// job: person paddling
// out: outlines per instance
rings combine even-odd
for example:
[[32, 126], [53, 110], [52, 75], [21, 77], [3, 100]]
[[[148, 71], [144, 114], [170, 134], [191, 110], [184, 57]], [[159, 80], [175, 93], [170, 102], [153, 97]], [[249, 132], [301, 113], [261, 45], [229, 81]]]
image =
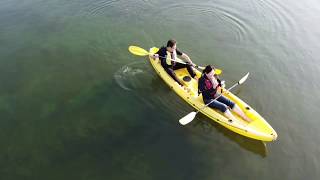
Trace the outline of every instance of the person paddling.
[[230, 112], [229, 108], [231, 109], [246, 121], [251, 122], [252, 120], [247, 117], [237, 104], [236, 104], [224, 96], [223, 95], [218, 98], [215, 101], [214, 99], [220, 95], [221, 92], [222, 94], [221, 82], [217, 75], [215, 75], [215, 69], [212, 65], [207, 65], [203, 71], [201, 78], [199, 78], [198, 83], [198, 92], [202, 94], [203, 100], [205, 104], [206, 104], [210, 103], [213, 99], [213, 103], [209, 104], [209, 107], [217, 109], [224, 113], [225, 116], [231, 120], [234, 120], [235, 118], [231, 112]]
[[[192, 67], [196, 65], [191, 61], [190, 57], [186, 54], [177, 49], [177, 41], [173, 39], [170, 39], [167, 43], [166, 47], [161, 47], [158, 52], [157, 52], [152, 56], [155, 58], [159, 58], [162, 66], [165, 70], [179, 85], [183, 86], [183, 83], [179, 80], [174, 71], [175, 70], [183, 68], [187, 68], [188, 71], [191, 77], [197, 79], [196, 75]], [[183, 64], [175, 61], [170, 60], [172, 59], [176, 61], [177, 55], [179, 56], [187, 62], [187, 64]]]

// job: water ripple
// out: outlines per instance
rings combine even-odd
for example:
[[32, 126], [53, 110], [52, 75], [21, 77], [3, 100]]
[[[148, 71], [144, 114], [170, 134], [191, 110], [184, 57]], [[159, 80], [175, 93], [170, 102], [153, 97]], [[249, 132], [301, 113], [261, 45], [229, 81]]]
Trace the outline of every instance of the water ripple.
[[[223, 28], [224, 31], [227, 31], [233, 35], [237, 41], [242, 41], [246, 37], [248, 37], [251, 32], [251, 30], [247, 23], [246, 24], [247, 20], [242, 17], [238, 12], [233, 9], [218, 5], [208, 4], [199, 4], [201, 3], [193, 4], [185, 4], [175, 3], [177, 4], [172, 4], [159, 8], [156, 14], [159, 14], [159, 17], [165, 17], [167, 18], [162, 18], [156, 21], [170, 21], [168, 20], [175, 21], [190, 21], [191, 24], [198, 23], [202, 23], [199, 28], [209, 27], [210, 28], [219, 28], [219, 26], [227, 26], [227, 28]], [[177, 13], [173, 16], [171, 12], [179, 12], [184, 12], [179, 16]], [[199, 16], [202, 17], [199, 21]]]
[[286, 32], [291, 31], [296, 31], [295, 27], [297, 27], [295, 20], [293, 18], [293, 12], [278, 2], [276, 2], [269, 0], [260, 0], [256, 1], [252, 1], [252, 3], [258, 12], [257, 14], [262, 14], [264, 17], [261, 26], [266, 28], [265, 23], [266, 22], [270, 22], [271, 24], [267, 26], [273, 35], [277, 38], [282, 38], [287, 37], [289, 33]]
[[183, 102], [163, 81], [153, 70], [148, 63], [141, 61], [127, 64], [123, 66], [114, 74], [114, 78], [117, 84], [125, 91], [129, 91], [139, 100], [146, 106], [150, 108], [165, 112], [176, 114], [186, 114], [188, 105]]
[[103, 1], [99, 1], [91, 4], [91, 7], [89, 7], [89, 14], [94, 16], [100, 14], [101, 14], [106, 11], [106, 9], [114, 5], [118, 2], [120, 2], [120, 0], [101, 0]]
[[87, 2], [85, 10], [86, 12], [86, 16], [97, 16], [104, 15], [108, 13], [113, 16], [117, 17], [122, 16], [130, 17], [144, 15], [143, 11], [153, 6], [154, 6], [151, 1], [147, 0], [132, 1], [112, 0], [102, 0], [91, 3]]
[[240, 41], [241, 41], [251, 33], [250, 31], [251, 31], [249, 27], [246, 23], [246, 20], [243, 20], [241, 16], [235, 12], [230, 11], [232, 10], [227, 10], [223, 8], [216, 8], [217, 12], [221, 15], [220, 18], [226, 22], [230, 24], [231, 28], [233, 28], [237, 33], [237, 40]]
[[140, 80], [138, 78], [137, 80], [137, 75], [144, 73], [144, 71], [143, 69], [139, 67], [144, 62], [140, 61], [142, 62], [133, 62], [123, 66], [114, 74], [114, 78], [118, 85], [123, 89], [127, 91], [131, 91], [137, 88], [139, 88], [139, 84]]

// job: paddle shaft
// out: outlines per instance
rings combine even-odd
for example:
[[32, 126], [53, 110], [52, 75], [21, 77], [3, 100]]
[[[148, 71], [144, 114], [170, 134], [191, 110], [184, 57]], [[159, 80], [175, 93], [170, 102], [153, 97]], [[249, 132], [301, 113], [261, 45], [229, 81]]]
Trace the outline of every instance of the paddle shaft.
[[[153, 57], [154, 53], [151, 53], [140, 47], [136, 46], [129, 46], [129, 50], [132, 54], [140, 56], [152, 55]], [[202, 70], [206, 68], [205, 67], [199, 66], [194, 64], [193, 68], [194, 67]], [[182, 61], [178, 61], [170, 58], [170, 60], [180, 63], [185, 64], [189, 64], [187, 63]], [[222, 70], [218, 69], [215, 70], [219, 71], [215, 73], [217, 74], [221, 74]], [[165, 58], [167, 57], [159, 56], [159, 55], [158, 53], [158, 57]], [[158, 52], [158, 47], [157, 50]]]
[[[188, 63], [180, 61], [175, 60], [170, 58], [171, 61], [177, 62], [183, 64], [188, 64]], [[195, 67], [203, 70], [204, 68], [205, 67], [200, 67], [202, 66], [195, 65]], [[157, 57], [165, 58], [167, 57], [159, 56]], [[155, 55], [150, 53], [149, 53], [149, 55]]]
[[[222, 96], [224, 92], [222, 93], [218, 96], [202, 107], [198, 110], [195, 112], [198, 113], [199, 112], [208, 106], [212, 103], [215, 101], [213, 100], [215, 100]], [[238, 82], [232, 86], [228, 89], [225, 91], [230, 91], [231, 90], [235, 87], [241, 83]]]

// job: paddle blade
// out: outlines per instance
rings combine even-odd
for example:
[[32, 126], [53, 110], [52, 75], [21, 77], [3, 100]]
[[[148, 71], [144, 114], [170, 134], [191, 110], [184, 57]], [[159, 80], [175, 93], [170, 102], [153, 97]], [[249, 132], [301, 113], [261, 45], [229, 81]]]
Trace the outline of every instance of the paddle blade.
[[179, 122], [181, 125], [185, 125], [191, 122], [195, 117], [197, 113], [196, 112], [192, 112], [190, 113], [179, 120]]
[[221, 69], [215, 69], [215, 74], [219, 75], [223, 72], [222, 71]]
[[149, 55], [149, 52], [144, 49], [137, 46], [129, 46], [129, 50], [132, 54], [140, 56], [144, 56]]
[[157, 53], [159, 50], [160, 49], [156, 47], [152, 47], [150, 50], [150, 53], [153, 54]]
[[238, 84], [243, 84], [241, 83], [245, 82], [249, 75], [249, 71], [244, 77], [239, 80]]

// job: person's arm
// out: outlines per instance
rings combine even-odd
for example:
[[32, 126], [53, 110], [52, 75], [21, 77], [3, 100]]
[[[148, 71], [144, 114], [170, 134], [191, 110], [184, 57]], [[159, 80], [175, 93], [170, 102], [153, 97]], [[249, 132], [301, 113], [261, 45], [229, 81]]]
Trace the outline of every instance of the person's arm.
[[193, 63], [190, 58], [187, 54], [183, 53], [181, 56], [182, 58], [186, 60], [186, 61], [192, 65], [193, 65]]
[[160, 48], [158, 51], [151, 55], [152, 54], [148, 55], [155, 60], [155, 59], [159, 58], [159, 56]]
[[202, 78], [201, 77], [198, 81], [198, 92], [199, 94], [205, 92], [209, 91], [205, 88], [205, 82], [203, 81], [206, 81]]
[[159, 54], [156, 53], [152, 55], [149, 55], [154, 59], [155, 59], [159, 58]]
[[183, 59], [193, 66], [195, 66], [195, 65], [192, 61], [188, 55], [182, 52], [177, 49], [177, 51], [176, 49], [177, 55], [181, 56]]
[[219, 76], [215, 74], [216, 75], [214, 75], [218, 82], [219, 83], [217, 87], [217, 92], [221, 94], [223, 93], [223, 89], [222, 82], [219, 77]]
[[155, 59], [159, 58], [160, 62], [164, 62], [166, 60], [165, 56], [166, 56], [164, 51], [165, 51], [162, 46], [155, 54], [151, 55], [150, 56], [154, 59]]
[[202, 82], [202, 78], [201, 77], [198, 81], [198, 97], [203, 91], [204, 87]]
[[204, 99], [210, 99], [210, 90], [205, 88], [205, 80], [202, 76], [198, 81], [198, 97], [201, 93]]

